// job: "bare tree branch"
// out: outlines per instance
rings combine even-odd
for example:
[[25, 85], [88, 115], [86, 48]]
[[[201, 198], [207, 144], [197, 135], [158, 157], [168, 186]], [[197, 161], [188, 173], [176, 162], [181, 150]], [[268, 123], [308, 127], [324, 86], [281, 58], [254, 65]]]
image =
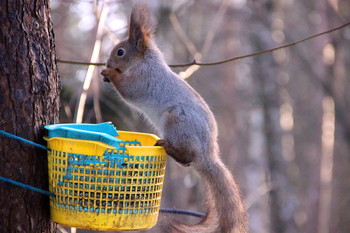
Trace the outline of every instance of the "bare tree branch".
[[[344, 28], [350, 25], [350, 22], [347, 22], [347, 23], [320, 33], [313, 35], [297, 41], [289, 43], [284, 45], [269, 49], [245, 55], [234, 57], [227, 59], [215, 62], [210, 62], [206, 63], [202, 62], [198, 62], [195, 60], [189, 63], [179, 64], [171, 64], [168, 66], [174, 68], [181, 67], [187, 67], [196, 65], [201, 66], [211, 66], [223, 64], [246, 58], [268, 53], [279, 50], [297, 45], [304, 42], [321, 36], [327, 34], [331, 33]], [[95, 63], [76, 61], [72, 61], [60, 59], [57, 59], [57, 62], [60, 63], [78, 65], [88, 65], [101, 66], [105, 66], [105, 63]]]
[[[76, 109], [75, 120], [76, 123], [81, 123], [83, 120], [83, 115], [86, 102], [87, 94], [87, 92], [90, 87], [91, 81], [95, 70], [95, 66], [91, 65], [89, 65], [88, 70], [85, 77], [83, 85], [83, 88], [79, 98], [78, 104]], [[104, 26], [105, 21], [107, 17], [108, 8], [108, 4], [103, 4], [102, 7], [97, 28], [96, 38], [93, 50], [91, 57], [91, 62], [95, 62], [98, 58], [100, 51], [102, 41], [102, 37]]]
[[263, 54], [268, 53], [286, 48], [294, 46], [301, 43], [318, 37], [338, 30], [350, 25], [350, 22], [348, 22], [344, 24], [335, 28], [330, 29], [326, 31], [313, 35], [297, 41], [290, 43], [277, 47], [266, 50], [260, 51], [254, 53], [236, 57], [231, 58], [220, 61], [208, 63], [198, 62], [194, 60], [190, 63], [171, 65], [168, 66], [172, 67], [185, 67], [194, 65], [205, 66], [209, 66], [218, 65], [238, 60], [245, 58], [251, 57]]
[[196, 58], [198, 56], [199, 52], [198, 50], [190, 38], [189, 38], [184, 30], [181, 25], [176, 14], [172, 13], [169, 16], [170, 21], [173, 27], [175, 32], [185, 45], [187, 49], [190, 53], [192, 56]]
[[222, 0], [222, 1], [218, 10], [213, 19], [207, 34], [205, 39], [204, 42], [201, 52], [203, 56], [207, 54], [213, 43], [217, 30], [218, 30], [222, 20], [228, 8], [229, 4], [228, 0]]
[[[227, 10], [228, 6], [228, 0], [222, 0], [222, 1], [218, 10], [215, 15], [206, 35], [203, 46], [200, 52], [196, 54], [198, 55], [193, 58], [195, 59], [201, 59], [206, 56], [213, 43], [218, 27], [220, 24]], [[186, 79], [190, 77], [192, 75], [198, 70], [199, 70], [200, 66], [196, 65], [192, 66], [191, 66], [184, 71], [180, 72], [179, 75], [181, 78]]]
[[60, 59], [56, 59], [57, 63], [67, 64], [74, 65], [79, 65], [90, 66], [88, 65], [97, 66], [104, 66], [107, 64], [105, 63], [101, 63], [89, 62], [75, 61]]

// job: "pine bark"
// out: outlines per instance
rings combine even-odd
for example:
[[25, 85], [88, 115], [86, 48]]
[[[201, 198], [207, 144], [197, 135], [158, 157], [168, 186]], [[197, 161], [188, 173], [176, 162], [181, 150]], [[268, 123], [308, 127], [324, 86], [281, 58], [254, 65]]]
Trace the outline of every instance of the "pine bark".
[[[58, 122], [59, 112], [59, 99], [60, 83], [57, 71], [53, 33], [50, 15], [49, 2], [45, 0], [30, 0], [18, 1], [2, 0], [0, 6], [0, 129], [38, 143], [45, 144], [43, 139], [44, 133], [43, 126]], [[54, 232], [54, 227], [49, 218], [49, 198], [41, 194], [5, 183], [0, 182], [0, 232]], [[9, 138], [0, 137], [0, 175], [24, 183], [47, 190], [48, 184], [46, 151], [34, 147]]]

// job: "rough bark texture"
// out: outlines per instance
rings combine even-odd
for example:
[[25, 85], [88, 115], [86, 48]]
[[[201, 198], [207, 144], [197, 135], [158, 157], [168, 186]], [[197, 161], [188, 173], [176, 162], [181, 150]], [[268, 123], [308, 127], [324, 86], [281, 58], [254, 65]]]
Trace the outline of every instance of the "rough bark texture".
[[[2, 0], [0, 6], [0, 129], [38, 143], [44, 144], [43, 138], [44, 134], [43, 125], [58, 122], [59, 106], [59, 80], [55, 58], [54, 41], [48, 1], [44, 0], [34, 0], [18, 1]], [[53, 232], [53, 226], [49, 219], [49, 198], [41, 194], [8, 184], [0, 182], [0, 232]], [[0, 175], [9, 178], [43, 189], [47, 189], [47, 164], [46, 151], [41, 150], [8, 138], [0, 137]]]

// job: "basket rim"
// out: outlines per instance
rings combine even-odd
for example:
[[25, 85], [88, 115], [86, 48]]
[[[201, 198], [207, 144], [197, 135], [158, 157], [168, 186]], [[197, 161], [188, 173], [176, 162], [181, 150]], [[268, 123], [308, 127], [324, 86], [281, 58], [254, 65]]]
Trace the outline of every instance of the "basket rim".
[[97, 144], [106, 148], [107, 149], [115, 149], [115, 147], [102, 142], [95, 141], [89, 140], [77, 139], [61, 137], [57, 137], [49, 138], [46, 136], [43, 137], [45, 141], [49, 142], [50, 141], [57, 140], [70, 141], [79, 142], [83, 142], [89, 144], [95, 144], [95, 145]]

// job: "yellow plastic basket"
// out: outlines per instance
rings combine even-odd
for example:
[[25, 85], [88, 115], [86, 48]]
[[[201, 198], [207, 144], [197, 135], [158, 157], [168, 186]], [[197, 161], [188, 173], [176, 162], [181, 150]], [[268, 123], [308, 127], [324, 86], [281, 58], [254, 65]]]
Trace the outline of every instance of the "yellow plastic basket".
[[[162, 147], [153, 146], [158, 139], [155, 135], [122, 131], [118, 131], [118, 138], [126, 142], [122, 148], [118, 149], [102, 142], [58, 137], [47, 139], [49, 151], [48, 156], [49, 180], [49, 188], [56, 196], [50, 198], [51, 219], [60, 224], [71, 227], [99, 230], [138, 230], [149, 229], [156, 224], [159, 212], [167, 155]], [[108, 156], [118, 154], [122, 155], [118, 161], [112, 160]]]

